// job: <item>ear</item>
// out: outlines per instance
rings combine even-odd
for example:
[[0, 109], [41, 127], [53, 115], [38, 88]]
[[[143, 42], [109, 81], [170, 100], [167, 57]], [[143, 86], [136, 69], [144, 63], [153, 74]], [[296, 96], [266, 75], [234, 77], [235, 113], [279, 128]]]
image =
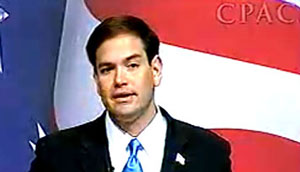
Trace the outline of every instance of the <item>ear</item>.
[[159, 56], [160, 55], [156, 55], [156, 57], [155, 55], [151, 62], [152, 75], [153, 75], [154, 86], [159, 86], [162, 78], [162, 62]]
[[96, 84], [98, 83], [98, 76], [96, 72], [93, 73], [93, 78]]
[[99, 82], [99, 78], [97, 77], [99, 77], [97, 73], [95, 72], [94, 71], [93, 78], [95, 82], [98, 94], [100, 93]]

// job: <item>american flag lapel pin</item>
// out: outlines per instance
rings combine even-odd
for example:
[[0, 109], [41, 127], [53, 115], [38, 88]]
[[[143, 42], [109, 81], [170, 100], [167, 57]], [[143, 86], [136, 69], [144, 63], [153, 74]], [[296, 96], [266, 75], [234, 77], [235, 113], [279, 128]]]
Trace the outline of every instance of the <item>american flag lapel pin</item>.
[[181, 165], [185, 165], [185, 158], [179, 153], [177, 153], [175, 161], [181, 164]]

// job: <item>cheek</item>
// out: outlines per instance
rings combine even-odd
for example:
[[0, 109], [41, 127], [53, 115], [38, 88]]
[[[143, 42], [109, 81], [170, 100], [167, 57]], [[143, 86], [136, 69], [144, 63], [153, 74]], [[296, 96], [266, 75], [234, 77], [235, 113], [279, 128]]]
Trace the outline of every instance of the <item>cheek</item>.
[[152, 90], [153, 86], [154, 86], [154, 82], [152, 73], [150, 72], [145, 72], [143, 76], [141, 78], [139, 85], [140, 86], [142, 91], [145, 91]]
[[98, 84], [98, 94], [103, 97], [104, 96], [106, 97], [109, 93], [109, 89], [110, 87], [108, 82], [106, 81], [108, 80], [102, 79], [99, 80], [97, 86]]

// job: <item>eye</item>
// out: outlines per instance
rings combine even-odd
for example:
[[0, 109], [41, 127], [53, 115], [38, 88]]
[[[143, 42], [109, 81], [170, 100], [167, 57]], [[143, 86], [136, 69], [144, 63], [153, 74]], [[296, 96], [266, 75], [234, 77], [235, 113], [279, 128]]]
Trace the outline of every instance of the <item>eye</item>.
[[108, 67], [100, 69], [100, 74], [104, 74], [104, 75], [109, 73], [112, 69], [113, 68]]
[[135, 63], [130, 63], [128, 66], [128, 68], [132, 69], [140, 67], [139, 66], [139, 64]]

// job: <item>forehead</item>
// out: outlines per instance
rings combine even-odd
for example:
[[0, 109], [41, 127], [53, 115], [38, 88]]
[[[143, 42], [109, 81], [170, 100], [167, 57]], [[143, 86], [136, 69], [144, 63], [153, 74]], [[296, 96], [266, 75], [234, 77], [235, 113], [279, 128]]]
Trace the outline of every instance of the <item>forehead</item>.
[[141, 38], [131, 34], [120, 34], [112, 38], [106, 40], [100, 45], [96, 51], [96, 62], [108, 61], [121, 60], [131, 56], [135, 54], [142, 56], [140, 57], [146, 56], [143, 43], [141, 39]]

